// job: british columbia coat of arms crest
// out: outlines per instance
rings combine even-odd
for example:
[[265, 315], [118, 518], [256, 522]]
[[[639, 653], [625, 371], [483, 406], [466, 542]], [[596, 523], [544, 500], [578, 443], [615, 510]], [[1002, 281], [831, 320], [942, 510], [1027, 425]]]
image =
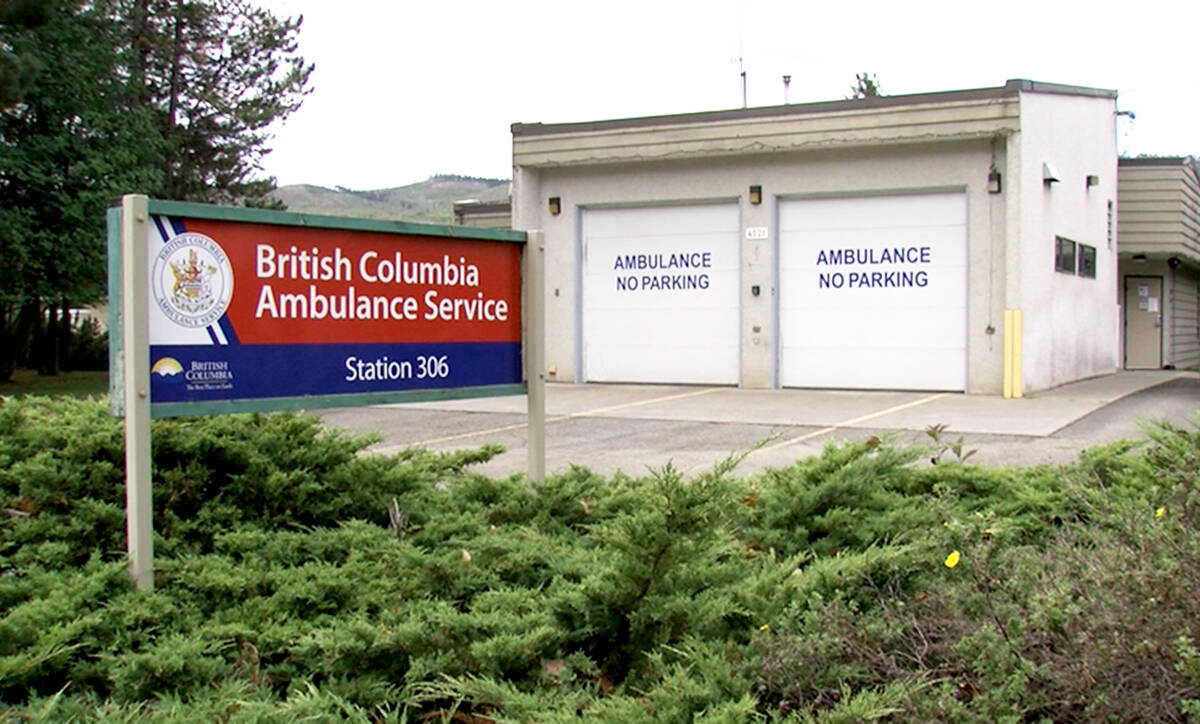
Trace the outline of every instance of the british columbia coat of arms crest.
[[218, 243], [203, 234], [188, 232], [172, 237], [156, 255], [151, 277], [153, 295], [160, 309], [171, 321], [183, 327], [196, 328], [209, 326], [219, 320], [229, 305], [233, 290], [233, 273], [228, 257]]

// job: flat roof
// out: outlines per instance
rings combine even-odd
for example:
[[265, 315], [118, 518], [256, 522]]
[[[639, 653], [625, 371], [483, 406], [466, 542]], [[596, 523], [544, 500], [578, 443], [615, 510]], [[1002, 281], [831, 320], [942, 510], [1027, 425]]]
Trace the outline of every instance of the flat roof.
[[733, 120], [891, 107], [917, 104], [975, 100], [1016, 96], [1021, 92], [1054, 94], [1104, 98], [1117, 98], [1117, 92], [1113, 90], [1040, 82], [1023, 79], [1009, 79], [1004, 86], [998, 87], [864, 98], [678, 114], [582, 122], [554, 123], [512, 123], [511, 128], [512, 136], [530, 136], [615, 129]]
[[1200, 185], [1200, 159], [1194, 156], [1148, 156], [1129, 158], [1118, 158], [1119, 167], [1182, 167], [1190, 171]]
[[1192, 159], [1188, 156], [1143, 156], [1139, 157], [1123, 157], [1118, 160], [1119, 166], [1167, 166], [1190, 165]]
[[495, 201], [483, 201], [466, 200], [453, 202], [453, 210], [457, 213], [472, 214], [476, 214], [511, 211], [511, 200]]

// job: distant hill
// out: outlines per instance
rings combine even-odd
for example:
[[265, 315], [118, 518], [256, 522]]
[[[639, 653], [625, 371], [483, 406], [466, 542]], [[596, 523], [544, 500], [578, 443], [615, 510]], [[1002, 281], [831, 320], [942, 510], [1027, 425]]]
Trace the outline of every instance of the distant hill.
[[280, 187], [271, 193], [271, 197], [278, 199], [287, 205], [289, 211], [343, 216], [434, 223], [453, 223], [453, 202], [471, 199], [482, 201], [506, 201], [509, 194], [509, 181], [505, 179], [490, 179], [453, 175], [435, 175], [423, 182], [388, 189], [372, 190], [354, 190], [343, 187], [328, 188], [311, 185], [292, 185]]

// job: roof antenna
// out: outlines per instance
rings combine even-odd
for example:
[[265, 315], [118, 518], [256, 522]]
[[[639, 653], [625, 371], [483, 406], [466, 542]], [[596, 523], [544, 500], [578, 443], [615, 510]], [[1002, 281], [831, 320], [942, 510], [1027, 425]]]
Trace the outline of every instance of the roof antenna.
[[747, 82], [747, 73], [744, 66], [745, 30], [744, 28], [745, 16], [744, 4], [738, 6], [738, 55], [737, 59], [742, 89], [742, 109], [748, 108]]
[[744, 109], [748, 107], [747, 94], [747, 72], [744, 70], [743, 57], [738, 58], [739, 63], [743, 102], [742, 108]]

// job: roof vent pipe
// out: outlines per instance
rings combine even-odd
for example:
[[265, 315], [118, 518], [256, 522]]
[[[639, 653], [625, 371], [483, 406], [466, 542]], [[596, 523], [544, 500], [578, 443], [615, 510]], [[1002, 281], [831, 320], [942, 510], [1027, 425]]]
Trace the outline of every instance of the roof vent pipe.
[[782, 76], [784, 88], [784, 104], [786, 105], [790, 104], [790, 89], [791, 75], [786, 74]]

